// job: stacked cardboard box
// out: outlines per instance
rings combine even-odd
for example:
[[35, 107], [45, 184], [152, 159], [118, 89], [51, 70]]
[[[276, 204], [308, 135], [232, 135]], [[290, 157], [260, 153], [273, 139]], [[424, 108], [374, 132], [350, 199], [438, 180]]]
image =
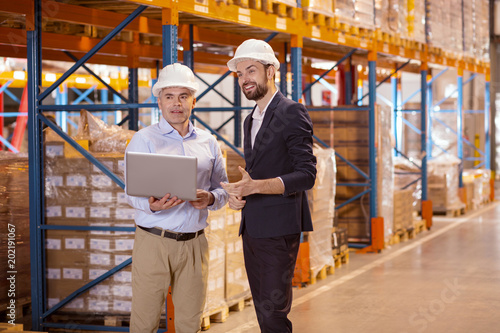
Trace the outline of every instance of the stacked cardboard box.
[[243, 246], [241, 237], [239, 237], [239, 230], [241, 219], [241, 212], [232, 210], [228, 208], [226, 214], [225, 240], [226, 246], [226, 272], [225, 295], [226, 302], [229, 304], [233, 303], [250, 296], [250, 290], [246, 273], [243, 254]]
[[[59, 141], [49, 141], [45, 143], [46, 197], [46, 224], [59, 225], [134, 227], [134, 210], [128, 205], [124, 191], [101, 171], [84, 157], [68, 152], [68, 146]], [[131, 257], [134, 239], [134, 232], [116, 231], [48, 230], [46, 234], [47, 306], [50, 308], [75, 291]], [[130, 314], [132, 293], [131, 280], [131, 271], [129, 266], [116, 273], [63, 307], [62, 311], [108, 314]], [[93, 153], [93, 155], [111, 171], [123, 178], [123, 154], [109, 153]]]
[[317, 172], [316, 181], [314, 187], [307, 192], [308, 196], [308, 201], [312, 217], [314, 232], [309, 233], [310, 261], [310, 268], [314, 277], [325, 266], [334, 266], [334, 261], [331, 252], [332, 247], [331, 238], [331, 232], [333, 227], [333, 223], [335, 207], [335, 180], [336, 176], [335, 163], [335, 153], [333, 149], [323, 149], [315, 146], [314, 153], [317, 159]]
[[29, 199], [29, 191], [28, 156], [21, 154], [16, 154], [5, 152], [0, 152], [0, 224], [2, 227], [0, 234], [0, 255], [2, 259], [0, 262], [0, 279], [2, 282], [0, 285], [0, 308], [5, 310], [10, 298], [9, 293], [10, 285], [7, 280], [9, 271], [16, 271], [16, 279], [15, 298], [16, 302], [24, 301], [28, 303], [31, 296], [30, 288], [30, 284], [25, 282], [30, 280], [30, 264]]
[[302, 0], [302, 6], [303, 10], [307, 12], [307, 11], [321, 14], [328, 16], [333, 16], [334, 14], [334, 0]]
[[[313, 121], [314, 131], [315, 135], [321, 140], [328, 144], [331, 143], [336, 153], [343, 157], [367, 174], [369, 173], [368, 121], [368, 111], [335, 111], [327, 112], [310, 109], [309, 112]], [[347, 228], [349, 237], [359, 239], [368, 238], [369, 202], [369, 194], [366, 194], [358, 201], [348, 204], [337, 211], [336, 214], [339, 227]], [[357, 182], [368, 182], [365, 178], [345, 162], [337, 156], [336, 161], [336, 183]], [[336, 204], [342, 203], [354, 196], [364, 191], [366, 188], [362, 187], [336, 186]]]
[[428, 161], [428, 198], [432, 201], [433, 211], [436, 212], [446, 212], [452, 210], [458, 210], [464, 208], [465, 204], [460, 201], [458, 190], [458, 177], [460, 160], [454, 156], [446, 154], [448, 155], [442, 155], [437, 158]]
[[382, 32], [387, 33], [393, 36], [399, 36], [406, 39], [416, 41], [422, 43], [426, 43], [425, 24], [422, 18], [425, 17], [425, 2], [422, 0], [375, 0], [375, 13], [376, 27], [380, 29]]
[[207, 297], [204, 313], [210, 313], [226, 305], [225, 298], [225, 265], [226, 259], [225, 236], [226, 218], [225, 207], [220, 210], [216, 211], [209, 211], [209, 213], [207, 221], [209, 225], [205, 230], [209, 248], [209, 269], [207, 285]]
[[343, 23], [347, 23], [351, 25], [368, 29], [373, 29], [375, 24], [374, 9], [374, 0], [336, 0], [335, 5], [335, 14], [339, 21]]
[[402, 230], [407, 229], [413, 227], [413, 192], [410, 188], [406, 190], [394, 190], [394, 202], [393, 206], [394, 214], [394, 231]]
[[348, 242], [347, 229], [343, 228], [336, 228], [336, 229], [332, 234], [332, 252], [333, 256], [335, 256], [345, 252], [348, 251]]

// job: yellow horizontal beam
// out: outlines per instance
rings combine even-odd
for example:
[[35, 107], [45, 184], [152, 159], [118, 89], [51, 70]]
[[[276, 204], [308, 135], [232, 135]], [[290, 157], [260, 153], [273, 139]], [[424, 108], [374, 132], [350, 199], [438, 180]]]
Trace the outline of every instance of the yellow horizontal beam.
[[[286, 36], [295, 35], [321, 42], [328, 48], [328, 44], [332, 44], [332, 52], [339, 52], [339, 46], [375, 52], [382, 54], [463, 69], [479, 73], [488, 73], [490, 65], [486, 62], [478, 62], [474, 59], [464, 59], [461, 55], [440, 53], [434, 55], [423, 44], [402, 40], [398, 37], [384, 35], [378, 31], [373, 31], [338, 24], [335, 18], [319, 14], [312, 20], [310, 15], [303, 15], [302, 9], [290, 7], [288, 12], [272, 13], [272, 8], [255, 9], [242, 7], [221, 1], [179, 0], [130, 0], [125, 2], [175, 10], [218, 22], [262, 29], [262, 33], [280, 32]], [[102, 10], [67, 4], [50, 0], [42, 0], [42, 8], [45, 8], [44, 17], [54, 20], [112, 28], [119, 24], [127, 15]], [[102, 49], [100, 55], [119, 56], [133, 54], [139, 57], [139, 61], [151, 63], [151, 59], [161, 59], [162, 47], [142, 44], [139, 48], [130, 43], [113, 41]], [[99, 39], [66, 35], [43, 33], [43, 49], [68, 50], [75, 52], [86, 52], [99, 41]], [[249, 36], [218, 31], [208, 28], [195, 27], [195, 40], [222, 45], [238, 45]], [[141, 16], [125, 28], [125, 30], [157, 35], [161, 35], [161, 20], [153, 19]], [[0, 12], [25, 14], [32, 4], [32, 0], [17, 0], [9, 2], [3, 1], [0, 5]], [[25, 34], [9, 34], [13, 29], [9, 31], [0, 29], [0, 44], [25, 45]], [[187, 38], [186, 26], [181, 20], [179, 27], [179, 38]], [[277, 42], [270, 42], [276, 49], [280, 49]], [[210, 22], [204, 26], [209, 27]]]

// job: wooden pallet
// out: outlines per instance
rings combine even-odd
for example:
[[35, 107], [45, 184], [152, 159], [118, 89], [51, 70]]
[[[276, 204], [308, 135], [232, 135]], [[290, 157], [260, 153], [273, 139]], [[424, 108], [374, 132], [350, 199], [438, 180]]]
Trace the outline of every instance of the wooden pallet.
[[290, 4], [284, 3], [278, 0], [261, 0], [262, 4], [262, 10], [268, 13], [272, 13], [280, 17], [295, 19], [297, 18], [297, 7]]
[[465, 214], [465, 207], [461, 208], [454, 209], [440, 210], [436, 210], [432, 212], [436, 215], [446, 215], [446, 217], [458, 217]]
[[303, 12], [303, 20], [310, 24], [312, 24], [320, 26], [324, 26], [332, 28], [335, 26], [335, 21], [333, 12], [331, 15], [315, 11], [315, 10], [304, 8], [302, 14]]
[[426, 220], [424, 219], [414, 219], [413, 222], [413, 227], [415, 235], [416, 235], [422, 232], [426, 229]]
[[220, 323], [222, 323], [226, 321], [229, 315], [229, 308], [226, 304], [226, 306], [222, 306], [211, 311], [203, 314], [202, 322], [201, 327], [203, 331], [208, 330], [210, 327], [211, 322]]
[[315, 275], [311, 273], [311, 278], [309, 282], [309, 284], [314, 284], [318, 281], [316, 280], [322, 280], [326, 279], [327, 276], [330, 275], [334, 274], [335, 270], [335, 268], [334, 266], [330, 266], [326, 265]]
[[400, 230], [396, 230], [390, 238], [388, 242], [389, 245], [393, 245], [398, 244], [402, 242], [406, 241], [410, 239], [410, 232], [406, 229], [398, 229]]
[[[16, 319], [22, 318], [23, 316], [28, 314], [30, 312], [31, 304], [31, 297], [26, 297], [24, 298], [16, 299], [15, 308], [15, 315]], [[0, 318], [5, 318], [3, 319], [8, 320], [7, 314], [11, 313], [11, 309], [7, 309], [7, 304], [2, 304], [0, 307]]]
[[[89, 311], [87, 312], [63, 312], [51, 315], [50, 322], [59, 323], [63, 323], [70, 327], [69, 331], [77, 330], [75, 328], [70, 328], [79, 325], [92, 325], [114, 327], [130, 327], [130, 315], [110, 314], [96, 314]], [[163, 314], [160, 319], [160, 328], [165, 328], [166, 324], [165, 315]], [[63, 332], [67, 332], [69, 330], [64, 328]], [[58, 330], [54, 330], [55, 333]]]
[[347, 264], [349, 261], [349, 250], [347, 249], [341, 249], [340, 253], [334, 256], [335, 263], [335, 267], [338, 268], [342, 266], [342, 264]]

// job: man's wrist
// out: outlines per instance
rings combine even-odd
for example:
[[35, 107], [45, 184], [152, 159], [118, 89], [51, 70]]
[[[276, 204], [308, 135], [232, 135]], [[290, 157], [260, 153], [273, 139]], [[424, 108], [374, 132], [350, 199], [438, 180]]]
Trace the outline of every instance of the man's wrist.
[[214, 204], [215, 202], [215, 197], [213, 193], [212, 192], [208, 192], [209, 194], [209, 199], [208, 206], [210, 206]]

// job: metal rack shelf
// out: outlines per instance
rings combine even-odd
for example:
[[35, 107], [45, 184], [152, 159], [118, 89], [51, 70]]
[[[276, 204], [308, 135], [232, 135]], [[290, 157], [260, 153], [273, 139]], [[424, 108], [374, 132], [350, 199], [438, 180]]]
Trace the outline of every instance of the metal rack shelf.
[[[141, 103], [138, 99], [138, 68], [158, 68], [161, 60], [164, 65], [182, 60], [196, 71], [224, 74], [197, 97], [202, 97], [228, 76], [225, 65], [235, 47], [248, 37], [267, 39], [279, 54], [282, 90], [286, 91], [286, 74], [292, 72], [291, 98], [298, 101], [303, 97], [301, 73], [324, 75], [301, 62], [303, 57], [341, 62], [349, 57], [350, 64], [359, 64], [368, 67], [368, 105], [358, 107], [369, 111], [369, 174], [365, 174], [370, 193], [370, 218], [374, 226], [370, 243], [364, 250], [380, 251], [383, 247], [379, 229], [382, 220], [377, 211], [376, 159], [374, 125], [377, 81], [389, 80], [377, 76], [376, 65], [391, 69], [393, 73], [403, 69], [421, 74], [421, 108], [422, 119], [420, 131], [421, 136], [423, 199], [425, 206], [427, 132], [427, 73], [430, 66], [443, 65], [489, 76], [489, 64], [442, 51], [417, 42], [408, 43], [398, 38], [385, 38], [379, 30], [360, 29], [340, 23], [333, 17], [305, 12], [302, 8], [275, 6], [243, 8], [234, 4], [212, 1], [181, 0], [85, 1], [73, 0], [71, 4], [47, 0], [20, 0], [0, 3], [0, 14], [26, 19], [23, 27], [0, 26], [0, 55], [8, 57], [28, 57], [28, 118], [30, 161], [30, 214], [33, 328], [38, 329], [58, 326], [45, 320], [50, 314], [100, 281], [96, 280], [77, 290], [49, 311], [45, 301], [44, 250], [44, 231], [50, 229], [66, 230], [69, 226], [49, 226], [44, 223], [44, 194], [42, 125], [48, 126], [123, 188], [121, 180], [44, 116], [45, 111], [59, 112], [82, 108], [76, 105], [46, 105], [42, 101], [85, 63], [98, 63], [129, 67], [128, 99], [115, 92], [125, 104], [121, 104], [114, 98], [114, 104], [87, 105], [88, 110], [129, 110], [128, 116], [121, 122], [128, 121], [130, 129], [138, 129], [138, 109], [156, 107], [155, 103]], [[235, 124], [234, 146], [198, 118], [197, 120], [237, 151], [241, 137], [239, 130], [242, 110], [238, 85], [235, 81], [231, 105], [225, 111], [234, 113], [219, 129], [232, 120]], [[42, 54], [44, 60], [76, 61], [73, 66], [42, 91]], [[130, 260], [107, 272], [102, 280], [130, 264]], [[74, 227], [75, 230], [122, 230], [117, 228]], [[56, 27], [51, 32], [42, 22], [42, 17]], [[346, 89], [346, 100], [352, 100], [353, 91]], [[359, 91], [357, 105], [362, 103], [364, 95]], [[103, 84], [108, 90], [113, 91], [112, 85]], [[62, 27], [67, 27], [70, 33], [65, 35]], [[182, 46], [182, 52], [178, 52], [179, 38]], [[87, 329], [104, 330], [96, 326]], [[217, 52], [209, 52], [214, 45]]]

